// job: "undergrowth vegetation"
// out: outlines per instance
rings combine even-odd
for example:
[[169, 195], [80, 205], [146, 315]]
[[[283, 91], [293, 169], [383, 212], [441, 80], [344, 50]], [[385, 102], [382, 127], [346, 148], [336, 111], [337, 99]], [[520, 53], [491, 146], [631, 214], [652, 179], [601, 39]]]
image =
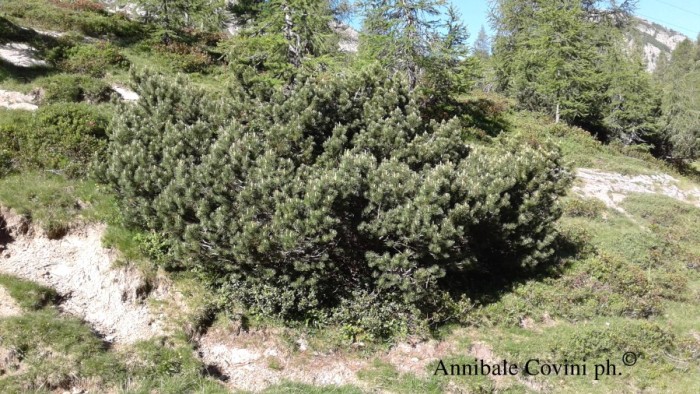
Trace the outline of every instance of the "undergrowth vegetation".
[[61, 314], [57, 308], [58, 297], [53, 290], [13, 277], [0, 274], [0, 283], [24, 310], [20, 316], [0, 317], [0, 354], [3, 358], [0, 373], [0, 391], [7, 393], [38, 392], [66, 390], [104, 391], [108, 389], [129, 392], [205, 392], [209, 393], [226, 392], [215, 380], [205, 377], [205, 367], [195, 355], [192, 346], [182, 337], [160, 338], [136, 343], [127, 351], [110, 351], [110, 345], [95, 335], [92, 330], [78, 319]]

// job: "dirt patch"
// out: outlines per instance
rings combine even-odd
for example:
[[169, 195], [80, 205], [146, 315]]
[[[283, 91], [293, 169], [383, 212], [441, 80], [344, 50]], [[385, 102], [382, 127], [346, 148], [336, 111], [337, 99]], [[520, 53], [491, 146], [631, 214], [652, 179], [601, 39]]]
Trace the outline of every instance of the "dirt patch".
[[[531, 376], [526, 377], [522, 375], [511, 376], [495, 375], [488, 375], [493, 381], [497, 392], [509, 389], [514, 381], [526, 387], [530, 390], [536, 392], [541, 392], [548, 391], [549, 387], [545, 383], [537, 381]], [[469, 353], [477, 360], [482, 360], [486, 363], [491, 364], [501, 363], [503, 359], [496, 356], [491, 346], [484, 342], [476, 341], [471, 344]]]
[[413, 374], [420, 378], [426, 378], [429, 374], [427, 368], [430, 363], [455, 353], [455, 344], [450, 341], [410, 341], [397, 344], [389, 351], [366, 358], [357, 353], [340, 351], [325, 353], [311, 350], [303, 337], [291, 343], [281, 343], [280, 338], [284, 336], [276, 330], [247, 331], [235, 329], [213, 328], [197, 340], [200, 358], [227, 383], [232, 390], [260, 391], [270, 386], [285, 381], [291, 381], [320, 386], [327, 385], [353, 385], [365, 388], [366, 383], [357, 378], [358, 371], [372, 368], [375, 358], [390, 364], [400, 372]]
[[601, 200], [607, 206], [620, 212], [625, 212], [620, 204], [630, 193], [660, 194], [700, 207], [700, 188], [686, 189], [681, 188], [678, 180], [668, 174], [644, 175], [638, 175], [634, 176], [583, 168], [579, 168], [575, 172], [580, 183], [572, 188], [574, 192], [582, 196], [595, 198]]
[[26, 44], [20, 43], [8, 43], [10, 44], [0, 45], [0, 58], [18, 67], [44, 67], [48, 66], [47, 62], [39, 58], [36, 49]]
[[439, 360], [455, 353], [455, 347], [453, 343], [444, 341], [429, 340], [429, 341], [414, 343], [400, 343], [393, 347], [383, 359], [396, 367], [398, 371], [410, 373], [425, 379], [429, 374], [427, 367], [431, 362]]
[[34, 104], [36, 97], [33, 95], [29, 95], [18, 92], [8, 91], [4, 90], [0, 90], [0, 107], [4, 107], [9, 109], [24, 110], [28, 110], [32, 111], [37, 109], [39, 107]]
[[16, 316], [21, 315], [22, 311], [20, 307], [15, 300], [3, 286], [0, 286], [0, 318]]
[[10, 349], [0, 346], [0, 377], [21, 373], [22, 364], [21, 363], [21, 356], [18, 351], [14, 349]]
[[356, 373], [369, 365], [366, 361], [352, 358], [336, 353], [322, 354], [302, 349], [303, 345], [294, 350], [278, 342], [279, 334], [273, 331], [232, 332], [222, 329], [212, 329], [198, 340], [200, 357], [221, 375], [229, 387], [235, 390], [260, 391], [271, 385], [278, 384], [286, 380], [315, 385], [342, 385], [358, 383]]
[[[133, 267], [112, 268], [112, 264], [117, 258], [116, 252], [102, 247], [101, 241], [105, 225], [87, 225], [71, 230], [61, 239], [49, 239], [39, 230], [30, 226], [8, 210], [2, 210], [7, 232], [13, 240], [0, 248], [0, 271], [54, 288], [64, 299], [60, 306], [63, 311], [80, 317], [87, 322], [108, 341], [118, 343], [130, 343], [162, 334], [164, 323], [152, 314], [146, 298], [148, 286], [142, 275]], [[166, 295], [159, 289], [152, 294], [153, 298], [161, 298]]]

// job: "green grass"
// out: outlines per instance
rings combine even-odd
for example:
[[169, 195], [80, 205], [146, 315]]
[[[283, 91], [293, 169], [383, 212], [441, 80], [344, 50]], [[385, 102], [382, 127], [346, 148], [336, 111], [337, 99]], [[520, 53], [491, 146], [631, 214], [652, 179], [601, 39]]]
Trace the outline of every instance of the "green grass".
[[13, 175], [0, 179], [0, 204], [13, 209], [19, 214], [26, 216], [39, 225], [50, 235], [60, 236], [73, 224], [81, 220], [92, 221], [108, 220], [113, 213], [113, 203], [108, 194], [104, 193], [96, 184], [90, 181], [67, 179], [61, 175], [56, 175], [49, 172], [32, 172]]
[[262, 392], [266, 394], [360, 394], [364, 392], [357, 387], [347, 385], [343, 386], [316, 386], [292, 382], [285, 382], [270, 387], [263, 391]]
[[[399, 371], [391, 364], [376, 360], [370, 368], [360, 371], [357, 376], [370, 387], [376, 390], [384, 390], [396, 393], [442, 393], [447, 391], [449, 387], [457, 388], [464, 392], [480, 393], [485, 392], [492, 392], [494, 387], [493, 382], [486, 376], [446, 376], [434, 373], [438, 362], [431, 363], [426, 370], [428, 378], [421, 378], [409, 373], [403, 373]], [[472, 361], [463, 356], [454, 356], [443, 359], [445, 364], [458, 364], [467, 363]]]
[[0, 274], [0, 286], [2, 286], [7, 290], [11, 297], [15, 299], [20, 307], [28, 311], [35, 311], [56, 303], [59, 297], [57, 293], [52, 289], [39, 285], [35, 283], [4, 274]]
[[514, 127], [538, 139], [545, 138], [555, 141], [560, 147], [565, 158], [576, 167], [591, 168], [620, 173], [627, 175], [642, 175], [657, 174], [663, 172], [679, 176], [680, 174], [676, 169], [661, 160], [655, 158], [649, 153], [633, 148], [626, 147], [616, 144], [604, 144], [595, 139], [590, 133], [580, 128], [567, 126], [563, 124], [555, 124], [548, 118], [525, 112], [517, 112], [510, 115], [509, 123]]
[[33, 390], [42, 388], [55, 389], [74, 384], [76, 375], [82, 378], [98, 378], [98, 382], [110, 382], [124, 375], [125, 369], [114, 355], [106, 351], [104, 344], [92, 332], [89, 328], [76, 319], [61, 316], [54, 310], [48, 309], [35, 312], [26, 313], [21, 316], [0, 320], [1, 345], [19, 354], [21, 373], [7, 377], [0, 382], [0, 388], [4, 392], [19, 390]]
[[131, 21], [118, 14], [111, 14], [104, 10], [74, 9], [63, 7], [46, 0], [25, 0], [21, 1], [3, 1], [0, 5], [0, 14], [12, 22], [25, 27], [31, 27], [46, 30], [56, 30], [66, 32], [71, 31], [93, 37], [100, 37], [107, 36], [117, 40], [131, 40], [143, 34], [143, 26], [136, 21]]
[[[684, 347], [684, 342], [663, 327], [665, 322], [651, 322], [622, 318], [598, 318], [582, 323], [573, 324], [560, 322], [555, 326], [537, 330], [518, 328], [495, 328], [478, 331], [477, 338], [491, 344], [498, 359], [516, 363], [521, 367], [530, 359], [539, 359], [541, 363], [573, 363], [587, 366], [587, 376], [533, 376], [535, 382], [557, 392], [637, 392], [644, 389], [653, 392], [672, 392], [689, 393], [696, 392], [698, 385], [697, 376], [700, 371], [697, 360], [693, 361]], [[616, 365], [616, 372], [619, 376], [601, 376], [595, 381], [595, 364], [605, 364], [607, 360]], [[627, 367], [622, 362], [623, 354], [629, 351], [639, 354], [637, 364]], [[677, 360], [686, 360], [685, 369], [680, 368]]]
[[92, 392], [116, 390], [131, 393], [180, 393], [184, 392], [219, 393], [228, 392], [222, 385], [204, 373], [204, 365], [196, 356], [193, 348], [183, 333], [171, 336], [144, 341], [115, 350], [111, 349], [84, 323], [78, 319], [60, 313], [54, 304], [59, 300], [54, 291], [27, 281], [5, 275], [0, 275], [0, 283], [25, 311], [19, 316], [0, 318], [0, 352], [3, 358], [0, 376], [0, 392], [8, 393], [64, 391], [76, 387]]

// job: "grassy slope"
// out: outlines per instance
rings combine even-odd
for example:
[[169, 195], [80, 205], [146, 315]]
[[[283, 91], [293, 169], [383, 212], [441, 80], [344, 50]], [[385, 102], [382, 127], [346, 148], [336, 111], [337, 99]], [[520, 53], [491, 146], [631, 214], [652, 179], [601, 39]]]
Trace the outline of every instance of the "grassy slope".
[[[637, 365], [620, 370], [625, 376], [607, 376], [594, 383], [592, 377], [536, 377], [533, 384], [513, 377], [497, 381], [484, 377], [422, 377], [398, 372], [393, 366], [378, 362], [359, 374], [365, 386], [395, 392], [491, 391], [495, 389], [524, 393], [537, 386], [560, 392], [669, 391], [694, 393], [700, 390], [699, 339], [700, 321], [700, 210], [666, 198], [651, 196], [632, 196], [623, 204], [632, 217], [626, 217], [596, 204], [571, 197], [566, 201], [567, 213], [560, 223], [563, 234], [589, 246], [566, 258], [552, 275], [515, 284], [462, 318], [463, 326], [442, 328], [440, 336], [456, 343], [456, 353], [443, 360], [447, 363], [471, 363], [470, 346], [477, 341], [491, 345], [495, 358], [518, 362], [533, 358], [552, 361], [588, 359], [590, 364], [607, 359], [616, 362], [626, 350], [642, 355]], [[193, 358], [191, 347], [184, 338], [151, 341], [118, 351], [106, 348], [81, 322], [60, 315], [52, 304], [55, 297], [50, 291], [0, 275], [0, 281], [27, 311], [23, 316], [0, 320], [1, 346], [19, 349], [25, 354], [20, 372], [0, 375], [0, 390], [6, 392], [57, 385], [75, 376], [88, 382], [136, 392], [220, 391], [220, 386], [202, 374], [202, 366]], [[112, 198], [93, 183], [37, 172], [0, 179], [0, 202], [26, 214], [48, 228], [67, 226], [77, 219], [109, 222], [110, 226], [105, 241], [121, 249], [128, 260], [143, 260], [132, 232], [121, 227]], [[562, 127], [542, 127], [543, 120], [517, 114], [509, 121], [535, 137], [556, 139], [568, 160], [575, 165], [629, 174], [676, 173], [664, 164], [638, 152], [600, 145], [584, 131]], [[90, 19], [95, 25], [111, 23], [102, 16], [59, 9], [43, 0], [0, 3], [0, 15], [20, 25], [56, 30], [71, 29], [73, 18]], [[28, 92], [41, 84], [41, 77], [57, 70], [22, 71], [0, 66], [0, 87]], [[149, 65], [167, 73], [177, 71], [138, 44], [114, 39], [133, 66]], [[292, 382], [270, 388], [267, 392], [330, 392]], [[220, 86], [225, 76], [214, 67], [210, 73], [193, 77], [204, 86]], [[125, 83], [129, 77], [124, 68], [114, 67], [102, 78], [107, 81]], [[362, 391], [356, 387], [341, 387], [331, 392], [350, 393]], [[186, 287], [197, 288], [190, 278], [182, 281]], [[31, 6], [23, 9], [18, 3]]]

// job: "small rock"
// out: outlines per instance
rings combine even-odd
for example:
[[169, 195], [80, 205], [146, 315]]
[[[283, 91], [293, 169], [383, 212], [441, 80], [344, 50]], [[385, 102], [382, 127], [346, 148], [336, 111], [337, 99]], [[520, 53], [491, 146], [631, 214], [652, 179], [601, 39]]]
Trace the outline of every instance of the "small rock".
[[308, 344], [306, 340], [302, 338], [300, 338], [300, 339], [296, 341], [296, 343], [298, 346], [298, 350], [302, 352], [306, 351], [308, 348]]
[[136, 101], [139, 99], [139, 95], [135, 92], [126, 88], [122, 87], [118, 85], [113, 85], [112, 88], [115, 91], [121, 96], [123, 100], [128, 101]]

